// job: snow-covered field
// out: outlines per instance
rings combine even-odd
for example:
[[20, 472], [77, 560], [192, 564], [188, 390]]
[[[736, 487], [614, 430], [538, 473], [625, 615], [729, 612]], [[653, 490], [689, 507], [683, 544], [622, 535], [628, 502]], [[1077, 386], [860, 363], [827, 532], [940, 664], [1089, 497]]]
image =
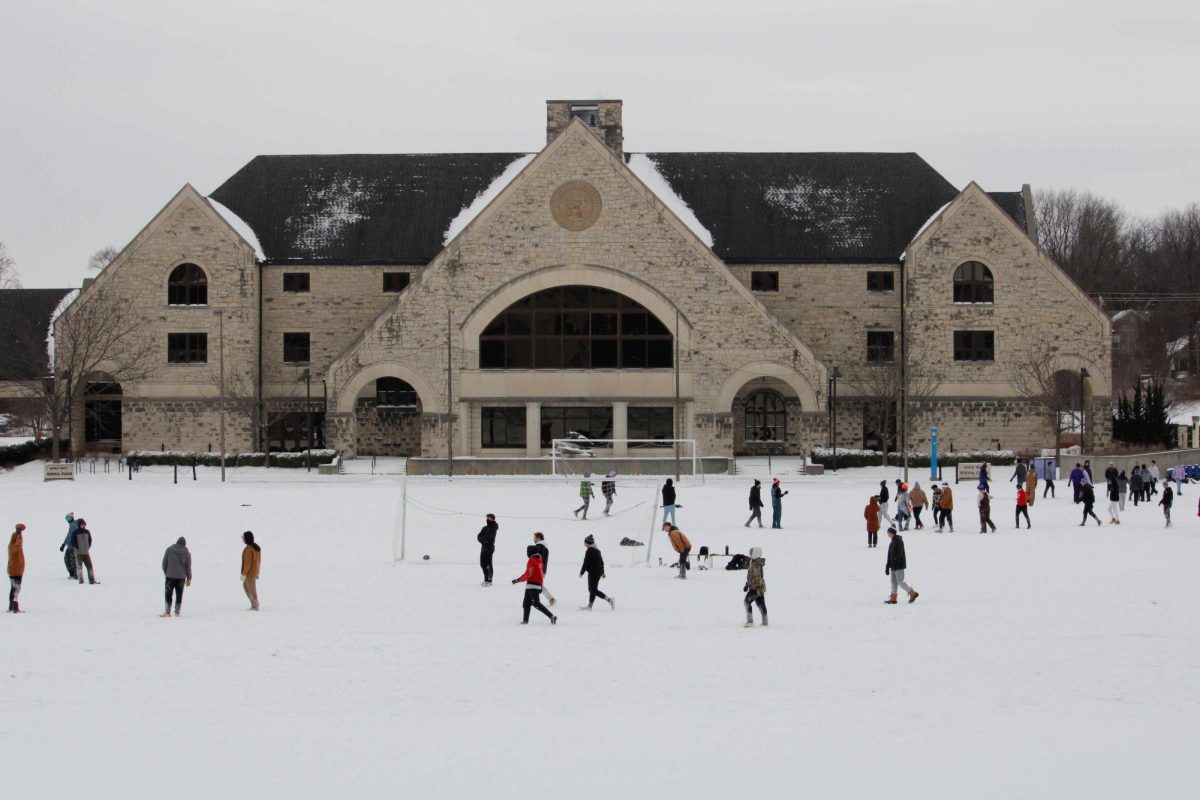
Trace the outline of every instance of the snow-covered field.
[[[91, 796], [274, 797], [886, 797], [957, 798], [1187, 796], [1200, 707], [1200, 629], [1194, 620], [1200, 537], [1196, 486], [1186, 486], [1168, 531], [1156, 506], [1127, 507], [1124, 525], [1082, 528], [1064, 482], [1057, 500], [1036, 500], [1033, 532], [1012, 529], [1013, 488], [998, 482], [993, 503], [999, 534], [978, 536], [971, 486], [959, 491], [957, 534], [907, 533], [908, 579], [922, 594], [914, 605], [884, 606], [886, 535], [876, 550], [866, 550], [861, 508], [889, 469], [848, 470], [830, 477], [786, 477], [784, 531], [744, 529], [749, 476], [719, 477], [681, 487], [679, 523], [697, 547], [765, 550], [771, 627], [743, 629], [742, 572], [693, 571], [686, 582], [675, 580], [661, 533], [646, 567], [645, 548], [618, 548], [622, 535], [648, 541], [657, 480], [622, 480], [613, 517], [574, 521], [578, 485], [563, 479], [409, 479], [407, 562], [392, 562], [400, 483], [393, 477], [322, 477], [289, 470], [239, 470], [222, 486], [211, 469], [173, 486], [169, 468], [43, 485], [35, 463], [0, 476], [4, 534], [26, 522], [23, 614], [3, 618], [0, 704], [0, 781], [13, 797]], [[507, 582], [521, 572], [534, 529], [545, 531], [551, 552], [548, 586], [559, 597], [557, 627], [539, 616], [519, 626], [521, 591]], [[161, 620], [161, 552], [180, 535], [188, 537], [196, 574], [180, 619]], [[68, 582], [58, 549], [72, 509], [93, 528], [99, 587]], [[610, 567], [603, 588], [617, 598], [617, 610], [577, 611], [587, 594], [578, 570], [586, 533], [595, 534]], [[240, 532], [253, 529], [263, 547], [262, 612], [250, 613], [239, 583]], [[481, 589], [475, 535], [489, 510], [500, 517], [496, 587]]]

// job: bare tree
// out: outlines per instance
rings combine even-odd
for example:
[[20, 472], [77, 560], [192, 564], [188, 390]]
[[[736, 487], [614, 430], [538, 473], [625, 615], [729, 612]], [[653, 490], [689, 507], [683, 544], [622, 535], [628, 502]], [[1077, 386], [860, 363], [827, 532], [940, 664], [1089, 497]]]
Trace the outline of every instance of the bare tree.
[[1062, 435], [1069, 427], [1073, 427], [1077, 419], [1075, 415], [1076, 401], [1081, 396], [1082, 380], [1078, 372], [1063, 366], [1062, 355], [1051, 349], [1023, 351], [1023, 355], [1011, 364], [1010, 375], [1012, 383], [1022, 397], [1033, 403], [1043, 412], [1049, 429], [1054, 436], [1056, 465], [1060, 457]]
[[[143, 323], [132, 298], [121, 297], [104, 287], [99, 287], [82, 300], [78, 299], [61, 313], [52, 324], [53, 335], [49, 355], [49, 370], [45, 367], [47, 354], [32, 347], [5, 349], [0, 356], [0, 366], [22, 376], [42, 375], [41, 379], [27, 380], [18, 384], [25, 397], [38, 401], [52, 439], [52, 459], [59, 460], [59, 441], [75, 407], [83, 401], [89, 382], [97, 380], [119, 383], [142, 380], [153, 367], [154, 342], [142, 333]], [[30, 330], [26, 339], [46, 342], [46, 333]]]
[[115, 247], [107, 245], [94, 252], [89, 258], [87, 267], [89, 271], [98, 272], [102, 270], [106, 267], [119, 255], [120, 251]]
[[907, 387], [904, 386], [905, 376], [899, 363], [866, 364], [853, 371], [847, 380], [851, 391], [863, 401], [864, 424], [879, 436], [881, 444], [881, 464], [887, 466], [887, 452], [897, 446], [907, 451], [907, 442], [898, 442], [897, 429], [903, 402], [918, 402], [932, 396], [940, 386], [942, 380], [936, 373], [921, 366], [910, 365], [907, 374]]
[[1039, 243], [1045, 252], [1088, 293], [1132, 291], [1137, 277], [1129, 267], [1128, 251], [1131, 225], [1125, 211], [1116, 203], [1089, 193], [1072, 190], [1049, 190], [1038, 194], [1036, 208]]
[[10, 256], [4, 243], [0, 242], [0, 289], [16, 289], [21, 288], [21, 284], [17, 275], [15, 259]]

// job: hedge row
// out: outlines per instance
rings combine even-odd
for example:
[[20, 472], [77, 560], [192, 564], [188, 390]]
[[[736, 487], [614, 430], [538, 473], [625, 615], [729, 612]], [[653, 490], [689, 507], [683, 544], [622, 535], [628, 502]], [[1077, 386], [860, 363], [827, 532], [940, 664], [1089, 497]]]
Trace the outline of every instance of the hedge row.
[[[203, 452], [157, 451], [130, 451], [126, 456], [127, 463], [136, 466], [172, 465], [185, 466], [220, 466], [221, 460], [219, 453]], [[260, 467], [265, 465], [267, 456], [263, 453], [226, 453], [225, 461], [226, 467]], [[270, 463], [271, 467], [302, 468], [306, 464], [304, 452], [278, 452], [270, 454]], [[315, 449], [311, 452], [311, 463], [315, 465], [332, 463], [337, 456], [337, 451], [329, 449]]]
[[[0, 465], [11, 467], [21, 465], [42, 457], [48, 456], [52, 448], [52, 440], [46, 437], [45, 439], [33, 440], [19, 444], [0, 447]], [[61, 441], [61, 450], [64, 454], [68, 452], [69, 444], [65, 441]]]
[[[832, 470], [857, 467], [881, 466], [881, 453], [877, 451], [859, 450], [838, 448], [836, 458], [831, 448], [813, 448], [810, 452], [811, 461]], [[1010, 465], [1015, 463], [1016, 453], [1007, 449], [997, 451], [971, 451], [955, 453], [939, 453], [938, 462], [940, 466], [945, 467], [967, 462], [985, 462], [995, 465]], [[916, 453], [910, 452], [908, 458], [909, 467], [930, 467], [929, 453]], [[887, 465], [893, 467], [903, 467], [903, 454], [896, 452], [889, 452], [887, 456]]]

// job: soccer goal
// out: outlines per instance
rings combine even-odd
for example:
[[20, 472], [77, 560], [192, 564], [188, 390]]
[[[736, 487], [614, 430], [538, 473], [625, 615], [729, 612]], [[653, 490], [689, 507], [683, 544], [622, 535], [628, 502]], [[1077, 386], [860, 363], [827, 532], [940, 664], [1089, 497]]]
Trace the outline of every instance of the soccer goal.
[[702, 477], [703, 471], [696, 439], [599, 439], [576, 437], [552, 439], [551, 460], [552, 474], [573, 477], [586, 473], [602, 475], [615, 468], [618, 472], [630, 472], [628, 462], [639, 462], [644, 468], [635, 471], [645, 474], [678, 474]]

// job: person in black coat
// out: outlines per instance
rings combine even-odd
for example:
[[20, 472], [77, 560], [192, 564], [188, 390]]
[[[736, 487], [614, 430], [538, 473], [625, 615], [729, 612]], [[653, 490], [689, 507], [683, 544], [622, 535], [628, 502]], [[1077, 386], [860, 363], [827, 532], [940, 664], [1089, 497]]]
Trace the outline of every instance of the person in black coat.
[[[541, 531], [533, 533], [534, 543], [533, 548], [540, 556], [542, 560], [544, 576], [548, 575], [548, 569], [549, 551], [544, 542], [544, 535]], [[556, 599], [548, 589], [543, 581], [541, 593], [546, 596], [548, 605], [552, 606], [556, 604]]]
[[756, 478], [749, 494], [749, 507], [751, 514], [744, 527], [749, 527], [752, 521], [757, 520], [758, 527], [762, 528], [762, 509], [764, 506], [761, 496], [761, 482]]
[[483, 581], [482, 586], [487, 587], [492, 586], [493, 570], [493, 559], [496, 538], [498, 531], [498, 524], [494, 514], [489, 513], [486, 517], [486, 523], [477, 536], [477, 541], [481, 544], [480, 563], [483, 574]]
[[580, 572], [580, 577], [587, 575], [589, 598], [588, 604], [580, 609], [591, 611], [596, 598], [606, 600], [612, 609], [615, 610], [615, 598], [606, 595], [599, 588], [599, 581], [606, 577], [603, 558], [601, 552], [595, 545], [594, 536], [588, 535], [584, 541], [586, 549]]
[[676, 525], [676, 519], [675, 512], [677, 507], [676, 502], [676, 494], [672, 479], [667, 478], [662, 489], [663, 515], [662, 523], [667, 523], [669, 515], [671, 525]]
[[905, 550], [903, 540], [894, 527], [889, 527], [887, 531], [890, 541], [885, 568], [885, 575], [890, 575], [891, 583], [891, 593], [885, 604], [897, 604], [898, 589], [903, 588], [908, 594], [910, 603], [914, 602], [920, 594], [905, 582], [905, 572], [907, 567]]
[[1084, 505], [1083, 516], [1080, 526], [1085, 526], [1089, 516], [1097, 521], [1097, 525], [1102, 525], [1101, 520], [1094, 514], [1095, 494], [1093, 485], [1089, 483], [1081, 486], [1080, 493], [1080, 498]]

